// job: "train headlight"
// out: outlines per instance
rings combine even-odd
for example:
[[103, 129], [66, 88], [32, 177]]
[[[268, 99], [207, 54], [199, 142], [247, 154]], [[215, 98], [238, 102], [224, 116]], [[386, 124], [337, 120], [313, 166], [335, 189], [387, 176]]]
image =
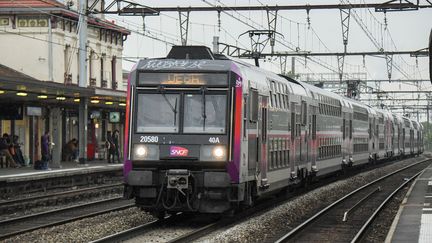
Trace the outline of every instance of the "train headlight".
[[219, 147], [215, 147], [212, 152], [213, 156], [218, 159], [220, 159], [224, 157], [225, 153], [225, 149], [223, 147], [217, 146]]
[[145, 157], [147, 154], [147, 148], [144, 146], [140, 146], [136, 148], [136, 155], [139, 157]]
[[203, 161], [225, 161], [227, 157], [226, 147], [222, 145], [202, 145], [201, 147], [200, 156], [200, 160]]
[[138, 160], [158, 160], [159, 158], [159, 147], [158, 145], [150, 144], [135, 144], [133, 148], [133, 159]]

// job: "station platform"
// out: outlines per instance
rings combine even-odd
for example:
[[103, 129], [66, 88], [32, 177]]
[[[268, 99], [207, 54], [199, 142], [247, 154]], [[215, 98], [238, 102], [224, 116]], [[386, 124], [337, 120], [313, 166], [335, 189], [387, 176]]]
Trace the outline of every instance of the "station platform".
[[400, 207], [385, 241], [395, 243], [417, 242], [421, 243], [432, 242], [432, 164], [415, 180], [408, 192]]
[[72, 161], [68, 162], [61, 162], [61, 168], [50, 168], [50, 170], [37, 170], [32, 167], [10, 168], [0, 168], [0, 183], [10, 183], [22, 181], [30, 181], [34, 180], [47, 179], [57, 177], [64, 177], [76, 175], [80, 175], [94, 173], [99, 173], [117, 171], [122, 171], [122, 164], [112, 164], [102, 160], [96, 160], [94, 161], [89, 161], [84, 165], [82, 165]]

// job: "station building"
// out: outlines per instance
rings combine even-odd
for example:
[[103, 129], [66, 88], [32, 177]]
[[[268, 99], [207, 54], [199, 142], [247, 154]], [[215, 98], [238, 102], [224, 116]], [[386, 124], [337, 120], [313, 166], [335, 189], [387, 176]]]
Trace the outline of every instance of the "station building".
[[53, 161], [61, 162], [62, 158], [62, 147], [73, 138], [78, 138], [78, 111], [80, 98], [87, 98], [89, 110], [87, 156], [89, 160], [104, 157], [104, 143], [107, 131], [120, 130], [122, 142], [127, 81], [122, 72], [122, 56], [123, 46], [130, 32], [110, 21], [105, 20], [102, 15], [88, 17], [87, 60], [87, 87], [78, 87], [79, 70], [78, 1], [32, 0], [6, 0], [0, 2], [0, 132], [18, 135], [24, 156], [30, 161], [40, 160], [40, 138], [45, 131], [49, 131], [53, 143]]

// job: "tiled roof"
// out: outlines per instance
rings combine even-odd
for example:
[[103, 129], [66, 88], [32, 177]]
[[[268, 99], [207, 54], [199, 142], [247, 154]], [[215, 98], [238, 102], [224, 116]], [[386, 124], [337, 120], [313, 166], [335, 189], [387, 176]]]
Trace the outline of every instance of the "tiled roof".
[[57, 1], [53, 0], [1, 0], [0, 3], [0, 8], [21, 8], [25, 7], [40, 8], [62, 7], [65, 7], [65, 5]]

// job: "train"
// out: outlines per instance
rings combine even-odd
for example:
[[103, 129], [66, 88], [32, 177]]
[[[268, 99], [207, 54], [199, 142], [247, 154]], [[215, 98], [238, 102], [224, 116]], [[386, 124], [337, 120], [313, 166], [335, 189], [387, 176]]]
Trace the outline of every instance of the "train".
[[125, 134], [124, 165], [125, 198], [134, 199], [137, 206], [159, 217], [166, 213], [185, 212], [210, 213], [220, 214], [235, 209], [252, 206], [256, 200], [321, 177], [349, 170], [353, 167], [375, 163], [382, 160], [418, 155], [423, 152], [423, 128], [420, 123], [384, 110], [374, 108], [353, 99], [347, 98], [286, 76], [273, 73], [242, 61], [214, 53], [206, 46], [174, 46], [165, 58], [143, 59], [137, 62], [129, 76], [127, 96]]

